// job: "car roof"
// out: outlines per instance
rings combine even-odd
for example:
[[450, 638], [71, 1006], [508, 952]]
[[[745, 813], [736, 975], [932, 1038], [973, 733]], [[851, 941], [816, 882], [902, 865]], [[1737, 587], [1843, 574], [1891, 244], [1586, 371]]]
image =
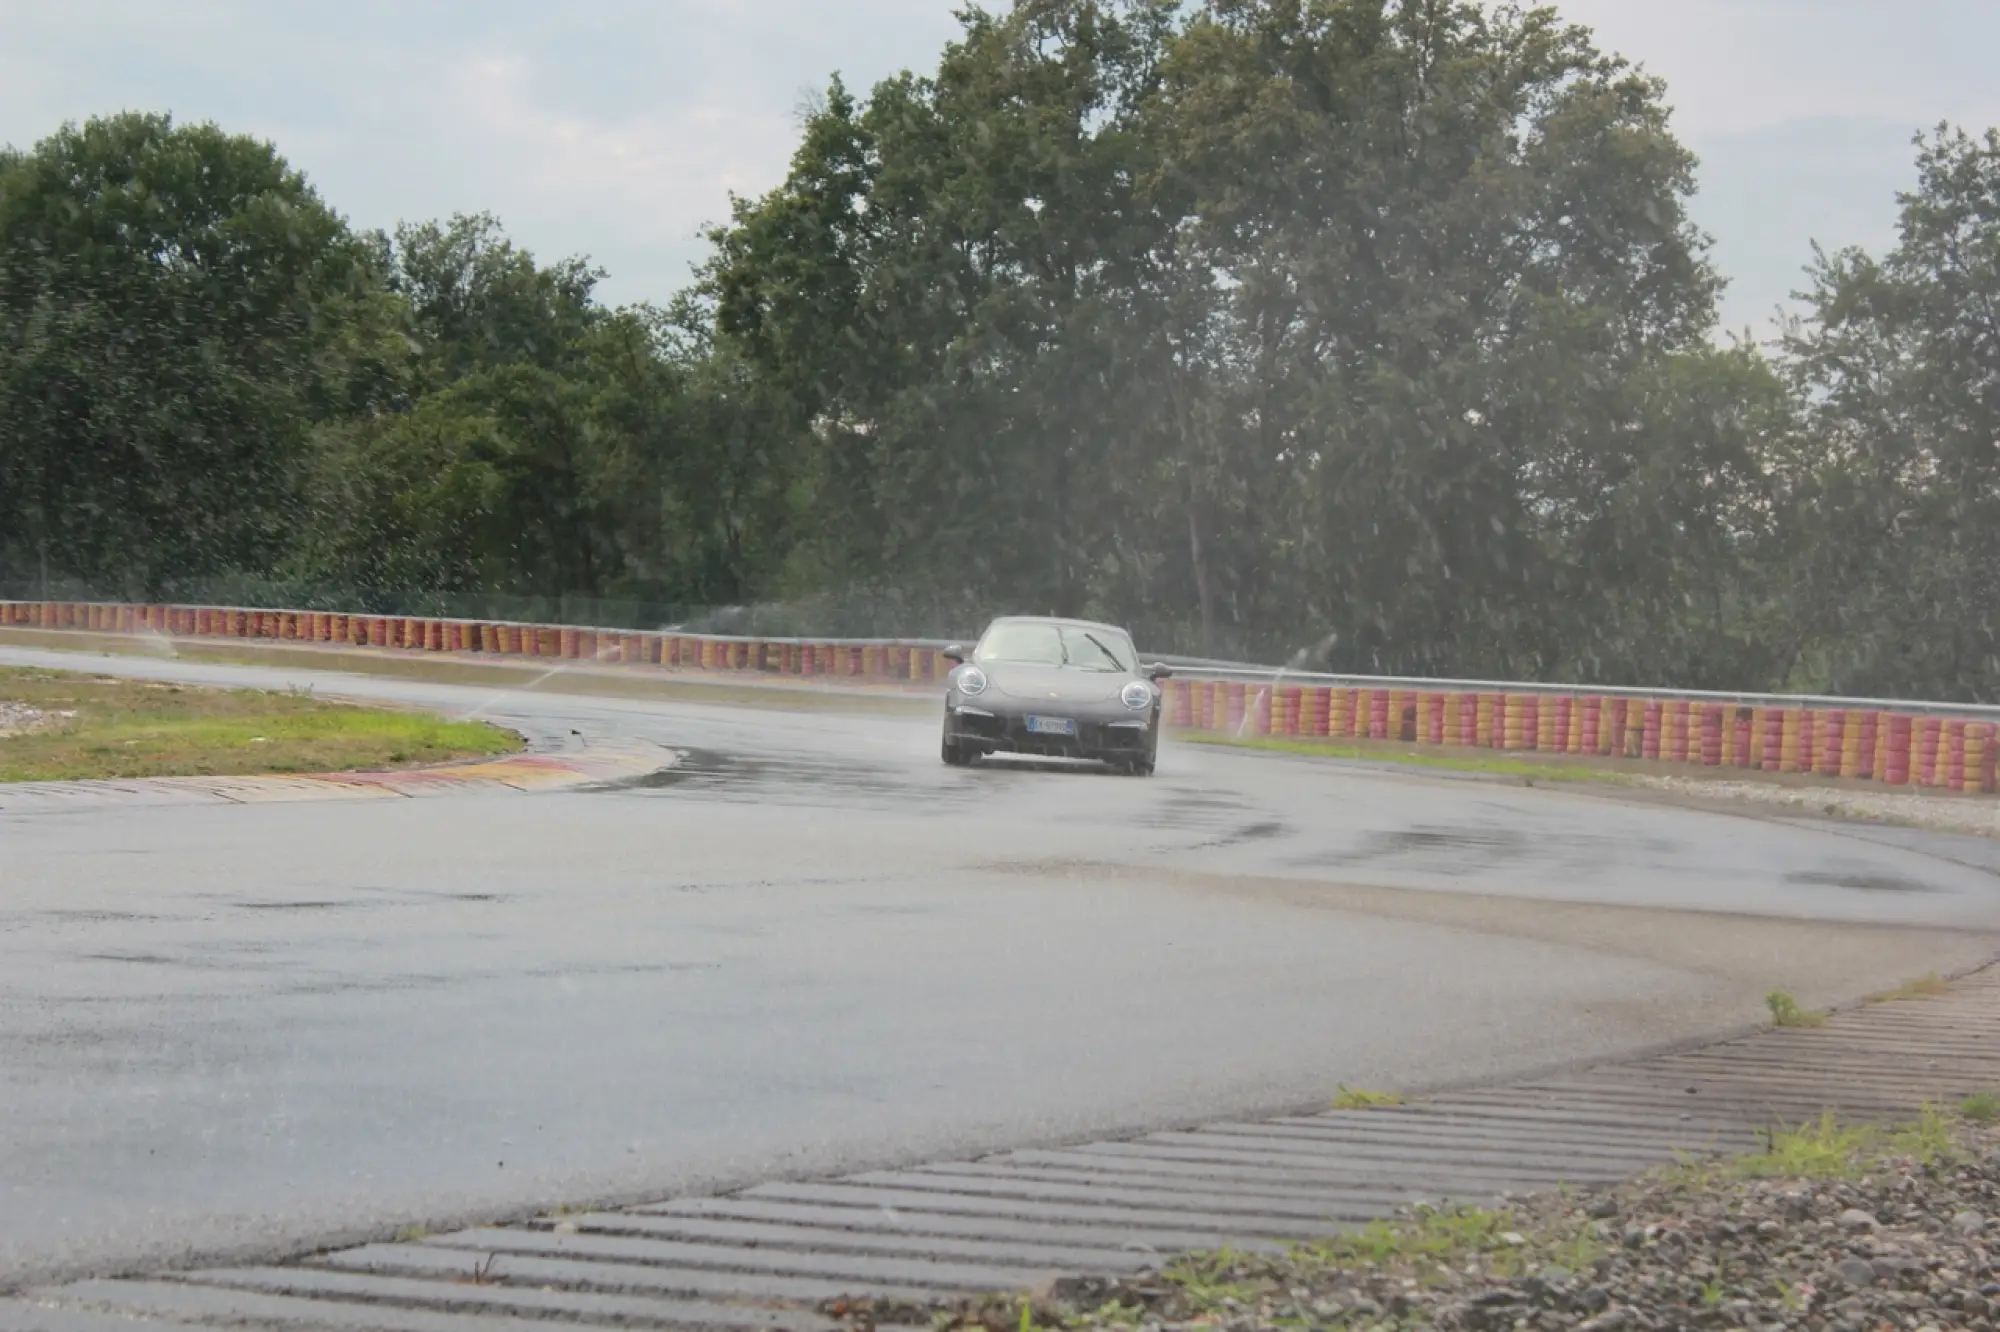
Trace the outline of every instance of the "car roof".
[[1014, 623], [1036, 623], [1077, 628], [1107, 630], [1130, 638], [1129, 632], [1120, 626], [1108, 623], [1053, 616], [1001, 616], [989, 622], [989, 629], [995, 625]]

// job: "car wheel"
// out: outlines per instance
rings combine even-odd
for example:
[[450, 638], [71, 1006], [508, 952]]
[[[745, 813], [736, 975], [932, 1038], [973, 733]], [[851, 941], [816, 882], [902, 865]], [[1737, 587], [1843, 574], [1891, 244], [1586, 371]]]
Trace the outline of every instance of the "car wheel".
[[961, 745], [949, 739], [942, 740], [941, 751], [942, 761], [948, 766], [961, 767], [970, 766], [974, 760], [974, 755]]

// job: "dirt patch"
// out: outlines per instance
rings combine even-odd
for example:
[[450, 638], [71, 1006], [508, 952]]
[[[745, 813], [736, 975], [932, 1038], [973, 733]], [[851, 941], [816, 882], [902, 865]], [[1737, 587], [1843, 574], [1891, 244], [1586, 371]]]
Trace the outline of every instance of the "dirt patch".
[[21, 702], [0, 698], [0, 738], [41, 732], [56, 729], [76, 716], [75, 710], [50, 710], [37, 708]]

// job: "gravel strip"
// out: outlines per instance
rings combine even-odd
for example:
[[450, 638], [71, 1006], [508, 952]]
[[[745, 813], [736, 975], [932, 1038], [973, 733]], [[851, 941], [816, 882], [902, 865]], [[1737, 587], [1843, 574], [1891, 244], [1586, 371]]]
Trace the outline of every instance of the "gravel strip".
[[0, 738], [52, 729], [75, 717], [75, 711], [46, 711], [16, 701], [0, 700]]
[[965, 1304], [936, 1313], [936, 1328], [1017, 1332], [1024, 1326], [1226, 1332], [1253, 1329], [1586, 1329], [1590, 1332], [1665, 1332], [1669, 1329], [1991, 1332], [2000, 1316], [2000, 1131], [1936, 1117], [1893, 1135], [1824, 1124], [1772, 1137], [1767, 1153], [1656, 1172], [1617, 1187], [1522, 1198], [1488, 1210], [1418, 1209], [1392, 1222], [1279, 1255], [1212, 1254], [1183, 1257], [1159, 1272], [1121, 1280], [1059, 1280], [1032, 1299]]
[[1634, 773], [1629, 779], [1633, 785], [1708, 800], [1733, 800], [1789, 807], [1805, 813], [1885, 822], [2000, 838], [2000, 800], [1980, 795], [1935, 795], [1904, 791], [1876, 791], [1798, 787], [1773, 784]]

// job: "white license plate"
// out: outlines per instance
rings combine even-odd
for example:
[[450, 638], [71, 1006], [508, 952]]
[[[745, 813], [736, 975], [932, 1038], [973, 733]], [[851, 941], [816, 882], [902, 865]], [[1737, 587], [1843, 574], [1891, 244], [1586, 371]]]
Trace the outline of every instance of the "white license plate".
[[1027, 729], [1030, 733], [1068, 736], [1076, 734], [1076, 724], [1073, 719], [1036, 716], [1027, 716], [1026, 721]]

